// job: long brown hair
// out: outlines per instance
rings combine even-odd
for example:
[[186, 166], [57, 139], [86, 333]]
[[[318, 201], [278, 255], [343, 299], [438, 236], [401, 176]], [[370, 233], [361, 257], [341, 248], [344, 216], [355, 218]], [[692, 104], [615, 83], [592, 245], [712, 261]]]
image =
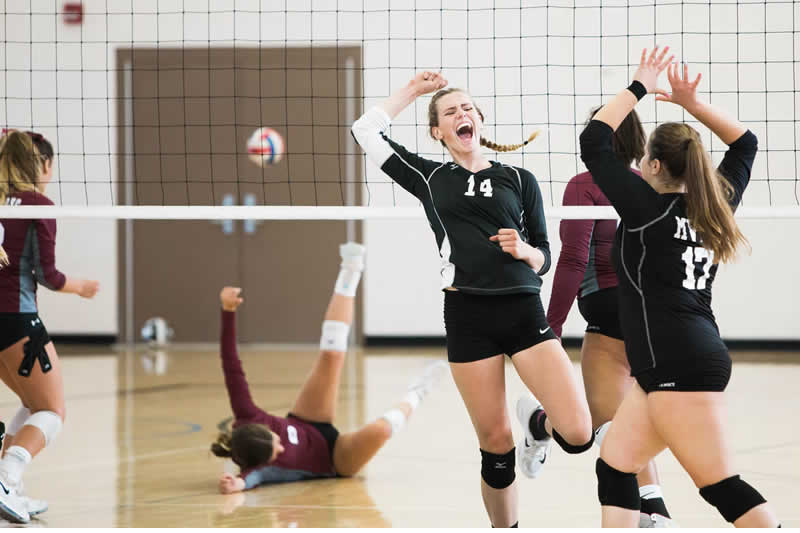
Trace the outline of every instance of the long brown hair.
[[[433, 135], [432, 128], [439, 126], [438, 115], [438, 102], [443, 96], [457, 92], [469, 95], [460, 88], [446, 88], [435, 93], [430, 102], [428, 110], [429, 128], [429, 133], [434, 140], [438, 140]], [[496, 152], [507, 152], [516, 150], [526, 145], [538, 136], [539, 132], [538, 130], [532, 133], [526, 140], [519, 144], [501, 145], [482, 136], [480, 138], [480, 144]], [[473, 105], [478, 113], [482, 121], [485, 121], [483, 113], [473, 100]], [[439, 140], [442, 146], [446, 146], [443, 140]]]
[[211, 452], [218, 457], [230, 457], [234, 463], [242, 469], [246, 469], [261, 465], [270, 461], [274, 449], [273, 434], [267, 427], [261, 424], [246, 424], [236, 428], [231, 432], [221, 432], [210, 448]]
[[[633, 109], [625, 118], [615, 132], [612, 138], [613, 150], [614, 154], [627, 166], [631, 166], [635, 160], [638, 164], [644, 155], [645, 146], [647, 142], [647, 138], [645, 132], [638, 115]], [[599, 106], [591, 110], [588, 124], [600, 110], [603, 106]]]
[[[0, 205], [4, 205], [10, 192], [15, 191], [19, 192], [37, 190], [37, 185], [43, 162], [31, 136], [16, 130], [8, 130], [0, 139]], [[5, 251], [0, 245], [0, 267], [7, 265], [10, 261]]]
[[735, 258], [737, 248], [741, 244], [749, 244], [737, 225], [730, 202], [734, 195], [733, 187], [714, 169], [710, 156], [703, 146], [699, 133], [688, 124], [671, 122], [658, 126], [651, 136], [648, 147], [650, 160], [659, 160], [667, 169], [673, 180], [685, 183], [687, 192], [685, 197], [689, 222], [700, 238], [705, 248], [712, 251], [716, 262], [727, 262]]

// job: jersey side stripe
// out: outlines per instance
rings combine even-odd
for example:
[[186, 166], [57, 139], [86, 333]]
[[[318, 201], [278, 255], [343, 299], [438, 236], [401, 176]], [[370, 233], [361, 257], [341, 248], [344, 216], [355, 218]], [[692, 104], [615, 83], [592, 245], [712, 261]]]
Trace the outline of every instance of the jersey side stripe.
[[452, 286], [454, 282], [455, 272], [455, 265], [450, 261], [450, 257], [452, 250], [447, 231], [435, 206], [435, 203], [430, 186], [430, 181], [436, 172], [443, 167], [447, 163], [443, 163], [433, 170], [427, 180], [423, 180], [427, 187], [431, 201], [432, 208], [441, 226], [444, 233], [444, 237], [440, 251], [440, 256], [442, 260], [441, 277], [442, 275], [442, 289]]
[[518, 180], [518, 181], [520, 188], [522, 188], [522, 184], [521, 177], [517, 168], [509, 165], [503, 164], [501, 165], [506, 168], [511, 168], [516, 173]]
[[642, 278], [642, 272], [646, 254], [646, 247], [644, 239], [644, 229], [640, 233], [640, 240], [642, 247], [642, 254], [638, 268], [638, 277], [640, 288], [640, 292], [642, 303], [642, 310], [645, 326], [645, 330], [647, 337], [648, 344], [654, 369], [657, 365], [651, 338], [648, 318], [646, 304], [646, 299], [643, 291]]
[[455, 271], [455, 267], [450, 260], [451, 248], [448, 234], [446, 228], [441, 219], [435, 206], [435, 203], [429, 183], [435, 173], [447, 163], [443, 163], [432, 171], [430, 175], [427, 179], [419, 170], [410, 164], [404, 159], [386, 142], [396, 157], [407, 166], [412, 169], [421, 177], [427, 188], [431, 202], [431, 206], [438, 220], [444, 234], [442, 245], [439, 251], [442, 262], [442, 269], [441, 271], [443, 287], [451, 286], [454, 281]]
[[620, 254], [621, 262], [627, 278], [637, 291], [640, 295], [642, 291], [637, 284], [633, 279], [628, 270], [627, 265], [625, 261], [624, 249], [625, 243], [625, 233], [623, 232], [621, 236], [620, 247]]
[[634, 232], [641, 231], [652, 225], [656, 223], [668, 215], [671, 210], [675, 204], [679, 200], [676, 197], [670, 204], [667, 208], [664, 213], [659, 216], [651, 221], [639, 227], [635, 228], [628, 229], [629, 232]]

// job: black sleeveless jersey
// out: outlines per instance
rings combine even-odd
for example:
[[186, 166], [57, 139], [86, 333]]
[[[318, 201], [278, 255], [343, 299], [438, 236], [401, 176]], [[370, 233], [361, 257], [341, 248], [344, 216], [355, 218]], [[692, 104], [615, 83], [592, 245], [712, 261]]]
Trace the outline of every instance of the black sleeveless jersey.
[[[691, 365], [696, 358], [728, 350], [720, 337], [711, 306], [711, 291], [717, 268], [713, 253], [705, 248], [688, 220], [684, 193], [659, 194], [649, 184], [618, 160], [612, 150], [612, 129], [601, 121], [591, 121], [580, 137], [582, 157], [594, 180], [621, 216], [621, 221], [616, 234], [613, 256], [619, 281], [620, 317], [625, 344], [633, 374], [662, 365]], [[757, 148], [757, 137], [749, 130], [729, 146], [718, 171], [733, 187], [732, 207], [737, 206], [748, 183]]]
[[[539, 293], [542, 282], [540, 276], [550, 268], [550, 256], [541, 192], [534, 176], [524, 169], [495, 162], [488, 168], [474, 173], [453, 162], [442, 163], [422, 158], [389, 139], [384, 133], [389, 125], [389, 117], [381, 108], [373, 108], [354, 123], [352, 130], [354, 137], [374, 163], [397, 183], [420, 200], [435, 236], [441, 259], [442, 288], [453, 287], [468, 293], [491, 295], [519, 293]], [[524, 241], [540, 250], [545, 255], [545, 262], [538, 274], [525, 262], [514, 258], [488, 239], [502, 228], [516, 229]]]

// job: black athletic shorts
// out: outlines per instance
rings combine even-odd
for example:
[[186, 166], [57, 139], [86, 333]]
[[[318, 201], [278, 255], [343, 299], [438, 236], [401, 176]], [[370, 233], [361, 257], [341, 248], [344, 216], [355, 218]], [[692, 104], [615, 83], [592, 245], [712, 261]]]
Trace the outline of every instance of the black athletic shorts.
[[619, 340], [623, 340], [619, 316], [619, 307], [616, 287], [611, 287], [597, 291], [578, 299], [578, 307], [581, 314], [587, 323], [586, 333], [598, 333]]
[[468, 363], [501, 354], [510, 356], [547, 340], [557, 338], [547, 322], [545, 313], [539, 294], [524, 293], [492, 296], [468, 294], [460, 291], [445, 291], [444, 308], [444, 319], [447, 336], [448, 361], [452, 363]]
[[313, 422], [290, 413], [287, 414], [287, 418], [294, 418], [314, 427], [320, 432], [327, 442], [331, 458], [333, 458], [333, 452], [335, 443], [339, 436], [339, 432], [331, 423]]
[[26, 337], [34, 338], [39, 336], [43, 336], [40, 340], [42, 347], [50, 341], [49, 336], [43, 323], [37, 313], [0, 313], [0, 351], [4, 350]]
[[644, 371], [634, 376], [642, 389], [647, 393], [658, 391], [671, 391], [694, 392], [698, 391], [717, 392], [724, 391], [730, 379], [732, 367], [732, 362], [728, 352], [725, 351], [698, 357], [690, 361], [685, 360], [681, 363], [661, 364], [655, 367]]

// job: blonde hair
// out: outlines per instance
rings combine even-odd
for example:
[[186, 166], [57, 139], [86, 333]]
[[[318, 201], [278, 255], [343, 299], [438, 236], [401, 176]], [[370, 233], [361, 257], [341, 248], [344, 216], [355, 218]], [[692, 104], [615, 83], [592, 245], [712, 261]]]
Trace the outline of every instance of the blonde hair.
[[685, 196], [687, 208], [687, 216], [691, 225], [695, 229], [705, 248], [713, 252], [716, 262], [728, 262], [734, 259], [740, 244], [750, 245], [738, 226], [730, 202], [735, 192], [730, 184], [713, 166], [710, 156], [703, 146], [699, 133], [689, 125], [681, 123], [666, 123], [657, 127], [650, 139], [648, 149], [650, 159], [662, 162], [675, 181], [685, 183], [687, 192]]
[[[460, 88], [447, 88], [436, 92], [432, 98], [428, 108], [429, 128], [429, 133], [434, 140], [438, 140], [433, 135], [432, 128], [439, 126], [438, 117], [438, 101], [446, 95], [458, 92], [469, 95]], [[480, 145], [484, 146], [496, 152], [507, 152], [516, 150], [526, 145], [538, 136], [539, 132], [538, 130], [530, 135], [526, 140], [518, 144], [501, 145], [482, 136], [480, 138]], [[473, 104], [479, 115], [482, 121], [485, 120], [482, 112], [478, 106], [473, 101]], [[439, 140], [442, 146], [446, 146], [443, 140]]]
[[[4, 205], [10, 192], [33, 191], [37, 190], [38, 179], [41, 172], [43, 163], [36, 147], [30, 136], [17, 130], [10, 130], [0, 138], [0, 205]], [[9, 259], [4, 249], [0, 245], [0, 267], [8, 265]]]

